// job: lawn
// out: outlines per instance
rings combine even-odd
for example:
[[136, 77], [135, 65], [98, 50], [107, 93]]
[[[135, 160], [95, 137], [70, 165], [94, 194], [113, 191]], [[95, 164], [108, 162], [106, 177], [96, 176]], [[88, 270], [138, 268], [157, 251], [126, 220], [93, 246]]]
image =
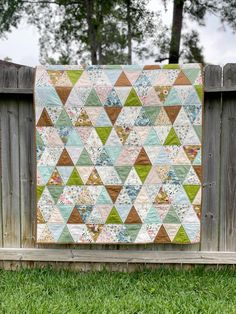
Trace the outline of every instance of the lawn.
[[0, 271], [0, 313], [58, 313], [94, 313], [98, 314], [107, 313], [133, 313], [205, 313], [236, 313], [236, 271], [228, 269], [216, 270], [204, 270], [204, 268], [196, 268], [190, 271], [169, 269], [147, 270], [141, 272], [127, 273], [110, 273], [106, 271], [99, 272], [77, 273], [66, 271], [55, 271], [48, 269], [9, 271]]

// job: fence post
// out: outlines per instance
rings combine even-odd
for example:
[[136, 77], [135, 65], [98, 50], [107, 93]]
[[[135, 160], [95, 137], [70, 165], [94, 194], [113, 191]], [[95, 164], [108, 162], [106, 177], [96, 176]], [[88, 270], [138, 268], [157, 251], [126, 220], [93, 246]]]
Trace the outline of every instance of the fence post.
[[[231, 92], [223, 93], [222, 123], [222, 133], [221, 166], [221, 210], [220, 233], [220, 250], [225, 251], [236, 251], [236, 106], [235, 93]], [[228, 64], [224, 66], [223, 75], [223, 83], [225, 88], [236, 87], [236, 64]]]
[[[33, 99], [32, 95], [26, 95], [22, 96], [19, 96], [19, 134], [20, 176], [20, 184], [21, 188], [20, 193], [21, 215], [21, 247], [34, 247], [35, 239], [35, 215], [36, 211], [35, 206], [35, 178], [36, 174], [35, 165], [35, 154], [34, 139], [35, 135], [34, 126], [34, 118]], [[18, 71], [18, 88], [33, 88], [34, 73], [35, 69], [22, 66]]]
[[[222, 108], [221, 97], [221, 93], [211, 93], [205, 94], [205, 98], [203, 120], [203, 159], [202, 163], [203, 167], [203, 183], [202, 208], [201, 231], [202, 231], [201, 238], [201, 250], [206, 251], [217, 251], [218, 249], [219, 224], [220, 182], [220, 145], [221, 123], [221, 114]], [[205, 69], [205, 87], [221, 87], [222, 70], [220, 66], [212, 65], [208, 65]]]
[[[18, 104], [14, 96], [2, 97], [0, 105], [1, 109], [0, 124], [1, 122], [1, 143], [2, 147], [1, 151], [2, 187], [2, 221], [3, 243], [3, 247], [20, 247], [21, 238], [20, 235], [21, 224], [19, 194], [20, 196], [19, 169], [19, 139], [18, 135], [19, 125], [18, 121], [19, 109]], [[14, 66], [6, 67], [1, 65], [0, 70], [0, 86], [7, 88], [17, 88], [17, 68]]]

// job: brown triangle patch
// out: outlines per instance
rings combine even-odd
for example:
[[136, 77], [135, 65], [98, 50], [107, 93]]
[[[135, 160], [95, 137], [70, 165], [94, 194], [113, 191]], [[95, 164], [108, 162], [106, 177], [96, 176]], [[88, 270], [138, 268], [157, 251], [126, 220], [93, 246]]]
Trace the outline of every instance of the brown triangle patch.
[[105, 110], [110, 119], [113, 125], [115, 123], [121, 111], [121, 108], [119, 107], [105, 107]]
[[162, 68], [158, 65], [145, 65], [143, 69], [144, 70], [151, 70], [160, 69]]
[[151, 165], [151, 162], [144, 148], [142, 146], [142, 148], [135, 162], [135, 165]]
[[202, 167], [197, 165], [193, 165], [193, 167], [200, 181], [202, 182]]
[[194, 210], [196, 213], [200, 221], [201, 219], [201, 205], [193, 205]]
[[190, 81], [182, 71], [181, 71], [178, 76], [174, 83], [174, 85], [192, 85], [192, 83]]
[[91, 173], [86, 183], [86, 185], [103, 185], [103, 183], [96, 169], [94, 168]]
[[62, 153], [57, 163], [57, 166], [72, 166], [74, 165], [72, 160], [66, 149], [64, 148]]
[[102, 231], [102, 230], [104, 226], [103, 224], [86, 224], [86, 226], [89, 232], [93, 238], [94, 241], [96, 242], [97, 239]]
[[193, 162], [197, 155], [199, 150], [200, 150], [200, 145], [186, 145], [183, 147], [186, 154], [190, 161]]
[[115, 129], [118, 136], [122, 144], [124, 145], [131, 131], [131, 128], [127, 127], [117, 126], [115, 126]]
[[75, 124], [76, 127], [81, 126], [92, 126], [92, 122], [91, 122], [87, 113], [85, 109], [82, 108], [82, 109], [77, 120]]
[[67, 224], [83, 224], [83, 220], [82, 219], [79, 212], [78, 211], [76, 207], [74, 207], [69, 218], [67, 222]]
[[134, 206], [133, 205], [125, 221], [126, 224], [142, 224], [142, 222]]
[[55, 168], [47, 184], [48, 185], [63, 185], [63, 181], [57, 169]]
[[55, 87], [57, 93], [63, 104], [65, 104], [67, 100], [72, 89], [72, 87]]
[[171, 241], [163, 225], [162, 225], [159, 230], [154, 240], [154, 243], [171, 243]]
[[167, 114], [169, 119], [170, 119], [171, 123], [173, 124], [181, 108], [181, 106], [165, 106], [164, 108]]
[[40, 224], [44, 224], [45, 222], [45, 220], [39, 208], [37, 208], [37, 223]]
[[123, 72], [122, 72], [116, 82], [114, 86], [132, 86], [132, 85], [128, 79], [125, 73]]
[[47, 108], [44, 108], [39, 119], [37, 123], [37, 127], [48, 127], [53, 126], [53, 124], [49, 115], [46, 109]]
[[60, 70], [62, 71], [56, 70], [48, 70], [47, 72], [50, 77], [51, 83], [55, 86], [62, 75], [63, 75], [64, 71]]
[[167, 194], [163, 189], [162, 187], [161, 187], [155, 199], [155, 203], [160, 204], [170, 204], [170, 202], [169, 198]]
[[105, 186], [107, 191], [113, 202], [114, 204], [122, 188], [122, 186], [116, 185], [108, 185], [110, 186]]

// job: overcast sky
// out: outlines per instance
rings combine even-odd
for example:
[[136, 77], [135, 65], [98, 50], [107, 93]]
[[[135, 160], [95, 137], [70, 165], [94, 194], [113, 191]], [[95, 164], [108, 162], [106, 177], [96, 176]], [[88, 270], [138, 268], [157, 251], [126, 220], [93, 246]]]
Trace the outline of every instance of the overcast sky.
[[[214, 64], [236, 63], [236, 36], [229, 27], [225, 26], [223, 27], [218, 17], [211, 15], [206, 15], [206, 27], [200, 27], [196, 24], [186, 20], [187, 27], [192, 28], [197, 28], [200, 34], [200, 38], [201, 44], [204, 48], [204, 54], [206, 62]], [[11, 33], [7, 35], [7, 39], [0, 39], [0, 59], [7, 57], [11, 58], [13, 62], [33, 66], [39, 64], [39, 56], [38, 37], [37, 29], [22, 22], [17, 29], [13, 29]], [[162, 9], [163, 19], [167, 25], [171, 25], [172, 11], [172, 5], [169, 5], [166, 13]], [[156, 11], [162, 8], [161, 0], [151, 0], [150, 4], [150, 8]], [[148, 62], [152, 62], [152, 60], [148, 60]]]

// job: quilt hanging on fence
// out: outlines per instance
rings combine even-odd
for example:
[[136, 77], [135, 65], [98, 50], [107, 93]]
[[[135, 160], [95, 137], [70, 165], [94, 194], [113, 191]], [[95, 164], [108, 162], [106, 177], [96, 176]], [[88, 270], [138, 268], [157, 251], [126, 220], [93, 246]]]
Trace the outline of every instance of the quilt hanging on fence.
[[161, 67], [157, 65], [91, 66], [85, 68], [77, 66], [39, 66], [36, 71], [35, 94], [37, 165], [37, 241], [44, 243], [197, 243], [200, 239], [201, 187], [201, 145], [203, 92], [201, 66], [197, 64], [167, 65]]

